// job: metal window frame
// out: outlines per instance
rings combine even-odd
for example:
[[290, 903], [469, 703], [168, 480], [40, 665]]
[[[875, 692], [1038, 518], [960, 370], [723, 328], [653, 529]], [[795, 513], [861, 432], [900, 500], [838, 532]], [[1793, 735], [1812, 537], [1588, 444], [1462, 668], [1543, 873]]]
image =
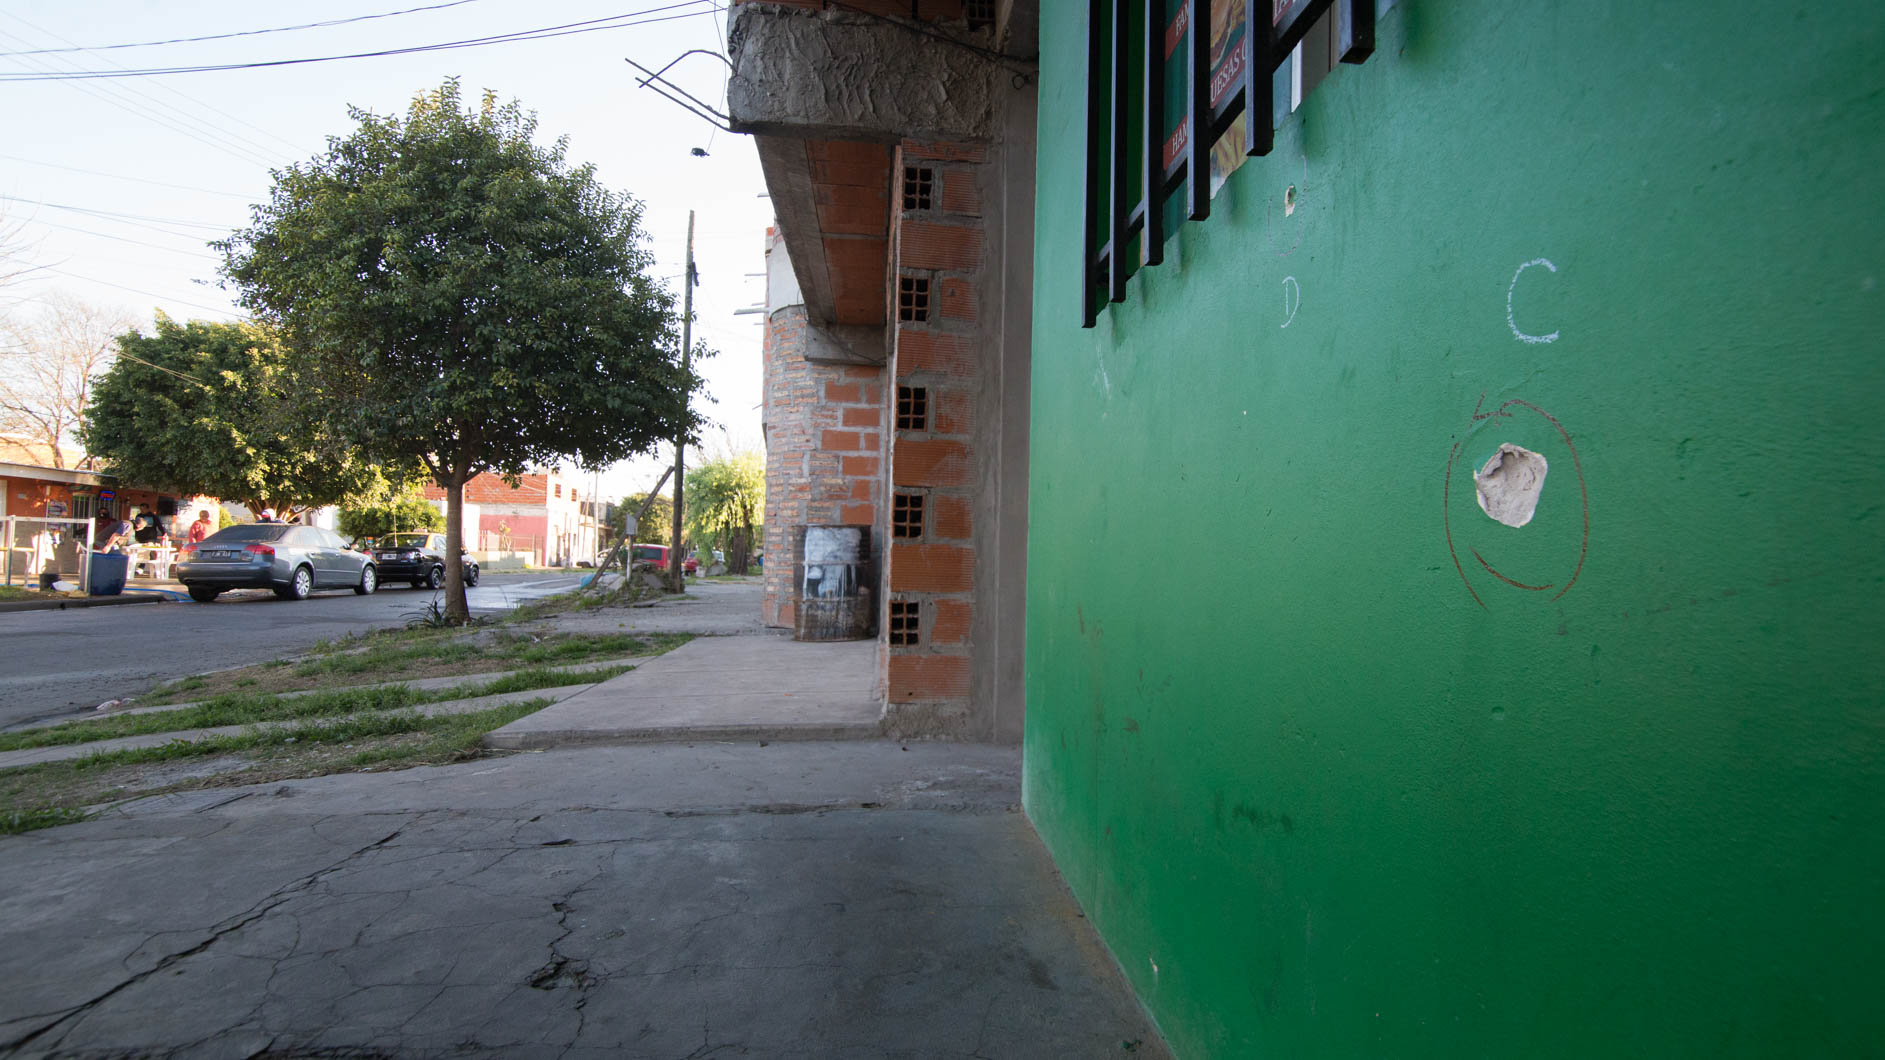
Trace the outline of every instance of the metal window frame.
[[[1088, 0], [1085, 208], [1081, 327], [1096, 326], [1102, 290], [1110, 302], [1123, 302], [1131, 269], [1122, 259], [1125, 246], [1143, 233], [1145, 265], [1162, 264], [1164, 203], [1183, 189], [1188, 220], [1201, 221], [1210, 217], [1210, 149], [1245, 111], [1262, 118], [1245, 122], [1244, 153], [1252, 158], [1267, 155], [1274, 147], [1272, 77], [1319, 18], [1333, 9], [1336, 47], [1341, 63], [1360, 64], [1374, 52], [1376, 0], [1273, 0], [1272, 19], [1258, 20], [1259, 0], [1244, 0], [1246, 56], [1240, 85], [1215, 109], [1210, 102], [1210, 0], [1187, 0], [1189, 46], [1186, 50], [1185, 147], [1170, 166], [1162, 166], [1165, 75], [1163, 0]], [[1138, 94], [1143, 111], [1142, 143], [1127, 143], [1133, 87], [1130, 33], [1142, 3], [1145, 28]], [[1137, 200], [1128, 200], [1127, 183], [1136, 165], [1141, 186]]]

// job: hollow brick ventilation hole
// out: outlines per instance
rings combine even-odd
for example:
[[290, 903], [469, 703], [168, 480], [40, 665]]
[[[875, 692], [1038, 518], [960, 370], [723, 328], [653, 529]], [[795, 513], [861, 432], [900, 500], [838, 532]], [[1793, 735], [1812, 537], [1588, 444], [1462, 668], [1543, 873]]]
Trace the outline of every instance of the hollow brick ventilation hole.
[[927, 167], [905, 166], [903, 178], [903, 209], [907, 211], [914, 210], [927, 210], [931, 208], [933, 181], [933, 171]]
[[995, 7], [994, 0], [965, 0], [963, 10], [970, 29], [975, 30], [991, 27], [995, 20]]
[[930, 295], [930, 282], [928, 278], [899, 276], [898, 310], [900, 321], [913, 322], [926, 322], [928, 318]]
[[927, 430], [927, 388], [898, 386], [897, 393], [896, 426], [898, 430], [921, 431]]
[[919, 538], [923, 532], [924, 498], [922, 494], [904, 494], [900, 493], [893, 496], [892, 537], [897, 538]]
[[919, 601], [892, 600], [890, 603], [888, 641], [891, 646], [915, 646], [920, 644], [921, 605]]

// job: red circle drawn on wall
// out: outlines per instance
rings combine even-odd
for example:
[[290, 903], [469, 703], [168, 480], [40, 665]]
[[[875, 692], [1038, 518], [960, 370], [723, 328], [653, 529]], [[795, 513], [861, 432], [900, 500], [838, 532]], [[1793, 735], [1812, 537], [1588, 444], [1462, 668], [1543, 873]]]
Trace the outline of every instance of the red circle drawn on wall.
[[[1510, 419], [1513, 414], [1508, 410], [1515, 406], [1529, 410], [1542, 418], [1559, 433], [1571, 455], [1579, 481], [1580, 499], [1582, 503], [1582, 532], [1576, 564], [1570, 576], [1560, 588], [1553, 583], [1533, 585], [1520, 582], [1500, 572], [1473, 548], [1467, 548], [1473, 558], [1489, 573], [1503, 583], [1522, 590], [1541, 592], [1557, 587], [1559, 591], [1550, 598], [1556, 600], [1565, 595], [1578, 580], [1588, 552], [1589, 532], [1589, 510], [1588, 491], [1578, 452], [1569, 434], [1555, 417], [1527, 401], [1517, 398], [1509, 399], [1490, 412], [1483, 411], [1484, 397], [1483, 391], [1471, 417], [1471, 423], [1494, 418]], [[1463, 440], [1456, 440], [1451, 449], [1443, 490], [1443, 522], [1447, 543], [1456, 571], [1477, 604], [1485, 609], [1485, 603], [1467, 577], [1451, 532], [1450, 519], [1450, 490], [1452, 474], [1463, 446]]]

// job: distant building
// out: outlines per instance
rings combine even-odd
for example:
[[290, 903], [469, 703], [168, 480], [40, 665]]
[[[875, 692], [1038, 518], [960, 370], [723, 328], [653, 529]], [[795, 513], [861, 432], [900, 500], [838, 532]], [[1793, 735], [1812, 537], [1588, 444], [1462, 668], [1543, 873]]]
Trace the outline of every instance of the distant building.
[[[591, 560], [599, 549], [598, 521], [574, 479], [553, 468], [521, 475], [515, 487], [496, 474], [481, 474], [464, 486], [464, 537], [467, 550], [489, 553], [525, 553], [533, 565], [570, 566], [581, 560]], [[445, 490], [429, 484], [423, 488], [423, 496], [444, 511], [446, 506]]]

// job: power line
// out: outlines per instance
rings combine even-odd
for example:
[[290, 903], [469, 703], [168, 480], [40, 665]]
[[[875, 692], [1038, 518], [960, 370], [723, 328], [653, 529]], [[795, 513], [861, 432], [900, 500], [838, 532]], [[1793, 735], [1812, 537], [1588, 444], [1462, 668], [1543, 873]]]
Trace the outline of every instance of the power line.
[[[75, 83], [77, 89], [147, 120], [230, 155], [252, 165], [260, 165], [266, 168], [271, 164], [269, 157], [252, 153], [225, 137], [219, 138], [213, 133], [206, 135], [204, 131], [176, 123], [160, 113], [141, 106], [109, 90]], [[40, 60], [27, 60], [43, 73], [46, 80], [66, 79], [63, 72], [50, 67]], [[0, 74], [0, 81], [24, 76], [16, 72], [11, 74]], [[15, 40], [25, 40], [14, 34], [0, 31], [0, 36]]]
[[[138, 96], [144, 100], [149, 100], [149, 104], [158, 108], [169, 108], [171, 113], [186, 123], [196, 123], [196, 132], [217, 140], [225, 140], [236, 145], [245, 151], [252, 149], [262, 164], [270, 164], [271, 157], [276, 154], [274, 150], [259, 143], [217, 123], [212, 123], [184, 111], [173, 104], [167, 104], [158, 100], [149, 93], [124, 84], [123, 91]], [[286, 143], [291, 152], [294, 148], [294, 144], [280, 138], [265, 128], [249, 123], [227, 111], [223, 111], [203, 102], [168, 87], [163, 87], [165, 91], [199, 108], [203, 108], [238, 124], [244, 124], [280, 143]], [[59, 41], [73, 42], [49, 30], [33, 24], [9, 11], [5, 14], [16, 23], [34, 31]], [[77, 67], [74, 61], [69, 58], [59, 57], [56, 61], [69, 71]], [[105, 58], [107, 62], [119, 70], [127, 70], [122, 62], [116, 62], [110, 58]], [[36, 63], [41, 70], [48, 70], [44, 60], [27, 60]], [[26, 40], [10, 33], [14, 40]], [[53, 74], [60, 74], [60, 70], [53, 70]]]
[[134, 355], [124, 352], [121, 347], [116, 356], [168, 374], [207, 390], [214, 392], [215, 388], [204, 381], [166, 367], [142, 359]]
[[193, 257], [197, 257], [207, 254], [214, 255], [205, 244], [201, 249], [194, 251], [180, 249], [81, 228], [59, 224], [52, 222], [35, 220], [34, 223], [57, 229], [84, 234], [129, 244], [157, 249], [164, 252]]
[[[245, 121], [223, 109], [198, 99], [196, 96], [189, 96], [184, 92], [180, 92], [159, 80], [156, 84], [157, 89], [163, 89], [179, 99], [204, 109], [210, 113], [214, 113], [232, 121], [237, 124], [245, 124], [263, 136], [267, 136], [276, 143], [282, 143], [288, 147], [288, 151], [295, 151], [299, 148], [292, 141], [284, 140], [280, 136], [276, 136], [267, 128], [263, 128], [258, 124], [254, 124], [253, 121]], [[20, 25], [27, 26], [54, 40], [61, 41], [65, 43], [73, 43], [69, 38], [63, 38], [51, 30], [48, 30], [42, 26], [33, 25], [18, 15], [9, 15], [14, 22]], [[218, 132], [224, 132], [224, 134], [233, 140], [238, 140], [242, 143], [248, 143], [266, 155], [270, 149], [264, 145], [239, 134], [239, 132], [225, 132], [219, 128]], [[138, 89], [131, 89], [127, 86], [128, 91], [133, 92], [160, 106], [170, 106], [170, 104], [158, 104], [158, 100], [145, 92], [139, 92]], [[106, 58], [106, 62], [114, 66], [120, 70], [128, 70], [122, 62], [116, 62], [110, 58]], [[185, 115], [185, 117], [194, 117], [194, 115]], [[62, 60], [62, 62], [70, 62], [70, 60]], [[177, 113], [183, 113], [183, 111], [177, 111]]]
[[207, 229], [218, 232], [226, 232], [231, 230], [228, 226], [183, 220], [73, 206], [39, 200], [9, 196], [0, 196], [4, 200], [88, 214], [94, 214], [109, 218], [124, 218]]
[[[89, 219], [139, 228], [176, 238], [191, 240], [206, 244], [209, 240], [200, 233], [182, 232], [152, 224], [102, 215], [95, 212], [72, 207], [73, 212], [77, 212]], [[33, 223], [46, 224], [51, 223], [34, 219]]]
[[237, 193], [177, 184], [53, 163], [16, 156], [0, 154], [0, 160], [10, 161], [58, 169], [179, 190], [191, 191], [223, 196], [253, 200], [257, 197], [247, 193]]
[[219, 40], [337, 26], [409, 14], [450, 8], [473, 2], [476, 0], [451, 0], [447, 2], [387, 12], [296, 25], [191, 37], [142, 42], [5, 52], [0, 52], [0, 57], [124, 49]]
[[45, 270], [72, 278], [147, 296], [182, 305], [217, 313], [226, 314], [232, 312], [229, 306], [215, 307], [199, 304], [152, 292], [73, 273], [61, 269], [46, 267]]
[[[677, 3], [579, 22], [464, 40], [348, 54], [258, 62], [112, 70], [81, 70], [40, 74], [0, 73], [0, 82], [30, 82], [56, 80], [89, 80], [268, 68], [334, 61], [394, 56], [544, 39], [644, 25], [714, 13], [720, 8], [716, 0], [684, 0]], [[655, 18], [644, 18], [640, 16], [701, 5], [712, 4], [708, 9]]]

